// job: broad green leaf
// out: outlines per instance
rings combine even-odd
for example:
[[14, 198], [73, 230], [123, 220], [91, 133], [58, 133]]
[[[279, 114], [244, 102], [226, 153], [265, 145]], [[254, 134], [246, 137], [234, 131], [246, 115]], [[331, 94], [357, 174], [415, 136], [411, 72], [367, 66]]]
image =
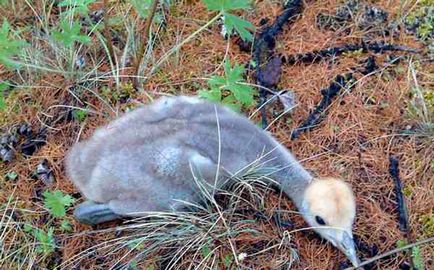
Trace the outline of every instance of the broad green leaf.
[[242, 40], [247, 41], [251, 41], [253, 40], [253, 36], [249, 29], [254, 29], [254, 25], [248, 21], [236, 16], [229, 13], [224, 13], [224, 23], [228, 33], [230, 34], [235, 28], [235, 30], [240, 36]]
[[198, 94], [199, 96], [210, 101], [215, 102], [220, 102], [221, 100], [221, 90], [217, 88], [218, 89], [213, 89], [209, 91], [204, 90], [200, 90]]
[[[243, 80], [243, 75], [245, 71], [245, 70], [244, 66], [235, 63], [233, 67], [234, 68], [230, 68], [230, 64], [229, 64], [229, 68], [225, 67], [225, 72], [227, 75], [227, 80], [231, 83], [235, 83], [241, 80]], [[228, 61], [226, 62], [229, 63]]]
[[250, 0], [203, 0], [203, 1], [209, 10], [218, 11], [225, 11], [241, 9], [246, 9], [250, 7]]
[[231, 91], [234, 95], [237, 100], [242, 104], [247, 106], [253, 104], [254, 101], [253, 96], [253, 90], [251, 86], [238, 84], [232, 87]]
[[235, 63], [232, 67], [230, 61], [225, 61], [224, 66], [225, 76], [213, 76], [209, 79], [208, 84], [211, 90], [202, 90], [198, 92], [199, 96], [215, 102], [216, 101], [221, 102], [239, 112], [241, 105], [251, 106], [254, 101], [254, 89], [250, 86], [245, 84], [244, 75], [245, 70], [244, 66]]
[[208, 84], [212, 87], [221, 87], [221, 86], [226, 84], [226, 79], [224, 77], [218, 76], [213, 76], [209, 79]]
[[222, 101], [222, 103], [226, 105], [228, 107], [237, 112], [240, 112], [241, 110], [241, 104], [238, 103], [234, 95], [231, 92], [231, 94], [225, 97]]
[[66, 208], [70, 206], [74, 203], [75, 200], [69, 195], [64, 195], [62, 191], [58, 190], [57, 190], [53, 192], [51, 191], [46, 191], [43, 193], [44, 199], [44, 204], [45, 206], [54, 217], [62, 217], [66, 215]]
[[60, 27], [62, 31], [54, 31], [53, 33], [53, 37], [57, 40], [62, 42], [65, 46], [69, 47], [73, 45], [75, 41], [86, 44], [90, 42], [92, 40], [86, 35], [81, 35], [80, 30], [81, 32], [81, 25], [78, 21], [74, 21], [71, 25], [67, 20], [63, 19], [60, 24]]

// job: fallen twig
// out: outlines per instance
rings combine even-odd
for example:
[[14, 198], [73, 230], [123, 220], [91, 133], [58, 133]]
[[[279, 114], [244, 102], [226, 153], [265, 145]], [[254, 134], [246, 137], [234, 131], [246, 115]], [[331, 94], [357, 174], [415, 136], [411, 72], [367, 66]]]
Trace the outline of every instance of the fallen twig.
[[[389, 156], [389, 172], [394, 182], [395, 186], [396, 199], [397, 203], [397, 207], [399, 219], [399, 227], [402, 232], [404, 232], [405, 236], [407, 242], [415, 242], [411, 234], [409, 229], [408, 212], [403, 193], [402, 192], [402, 182], [399, 175], [399, 160], [393, 156]], [[410, 253], [408, 253], [409, 261], [413, 270], [414, 268], [414, 264]]]
[[389, 159], [389, 172], [394, 182], [395, 186], [395, 190], [397, 203], [397, 207], [399, 216], [399, 224], [400, 230], [407, 234], [408, 231], [408, 213], [404, 198], [402, 191], [402, 184], [401, 180], [399, 176], [399, 162], [397, 158], [392, 156]]
[[294, 129], [291, 135], [291, 139], [295, 139], [299, 137], [301, 133], [312, 128], [320, 122], [322, 118], [324, 112], [327, 108], [332, 102], [333, 98], [339, 94], [342, 89], [346, 88], [353, 79], [352, 73], [348, 73], [344, 75], [338, 75], [333, 81], [328, 88], [322, 89], [321, 93], [323, 97], [320, 103], [316, 107], [315, 109], [299, 127]]
[[414, 247], [417, 246], [430, 243], [434, 241], [434, 237], [430, 237], [432, 238], [425, 239], [408, 245], [398, 248], [392, 250], [379, 255], [372, 258], [363, 262], [356, 267], [350, 267], [343, 269], [346, 270], [354, 270], [374, 262], [385, 257], [401, 252]]
[[[276, 85], [269, 85], [262, 79], [266, 76], [262, 76], [266, 71], [268, 62], [272, 57], [274, 53], [275, 40], [276, 36], [280, 33], [283, 27], [287, 23], [294, 22], [294, 18], [302, 12], [302, 0], [289, 0], [284, 7], [284, 11], [278, 16], [273, 24], [262, 31], [256, 40], [254, 46], [253, 58], [256, 64], [256, 76], [257, 84], [264, 87], [271, 88]], [[263, 106], [267, 99], [267, 92], [260, 88], [259, 87], [260, 101], [259, 107], [261, 111], [263, 128], [267, 127], [266, 110], [265, 106]]]
[[341, 46], [329, 48], [321, 50], [317, 50], [310, 52], [298, 54], [286, 55], [281, 55], [282, 63], [286, 64], [305, 63], [312, 63], [319, 62], [325, 59], [338, 56], [347, 53], [361, 50], [364, 52], [372, 51], [376, 53], [380, 53], [386, 51], [401, 51], [411, 53], [417, 53], [421, 51], [419, 50], [399, 45], [388, 44], [380, 42], [376, 42], [372, 43], [350, 44]]

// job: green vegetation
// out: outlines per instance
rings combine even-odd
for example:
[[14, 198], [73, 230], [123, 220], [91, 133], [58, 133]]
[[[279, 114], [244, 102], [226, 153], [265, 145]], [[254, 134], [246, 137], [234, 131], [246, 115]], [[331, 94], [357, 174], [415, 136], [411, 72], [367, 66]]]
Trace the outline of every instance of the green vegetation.
[[[219, 0], [184, 1], [160, 0], [156, 13], [149, 12], [154, 0], [97, 1], [90, 0], [16, 1], [0, 0], [0, 130], [6, 131], [23, 121], [31, 125], [32, 131], [45, 130], [48, 143], [32, 157], [17, 156], [17, 161], [8, 164], [0, 162], [0, 258], [0, 265], [6, 269], [70, 269], [62, 266], [51, 267], [49, 261], [75, 237], [87, 234], [72, 218], [70, 209], [76, 200], [64, 191], [69, 189], [65, 181], [56, 180], [56, 189], [39, 193], [43, 184], [29, 176], [42, 155], [53, 155], [58, 172], [62, 173], [62, 155], [76, 139], [83, 139], [91, 133], [97, 124], [137, 106], [167, 94], [195, 95], [214, 102], [219, 102], [237, 111], [254, 109], [257, 93], [251, 74], [246, 72], [245, 63], [254, 68], [257, 64], [247, 52], [238, 55], [238, 41], [254, 45], [255, 26], [246, 19], [253, 19], [258, 26], [261, 18], [271, 19], [262, 28], [272, 23], [283, 1]], [[149, 223], [139, 221], [137, 227], [128, 224], [118, 230], [125, 234], [110, 241], [102, 249], [107, 248], [109, 254], [119, 255], [125, 249], [132, 259], [129, 265], [131, 269], [157, 269], [160, 259], [178, 263], [186, 253], [203, 268], [239, 269], [239, 256], [255, 244], [273, 252], [284, 250], [281, 261], [290, 261], [297, 257], [293, 247], [270, 220], [256, 227], [258, 220], [234, 211], [247, 206], [262, 212], [264, 195], [261, 184], [258, 190], [247, 181], [236, 187], [253, 196], [240, 197], [239, 192], [229, 191], [228, 208], [223, 208], [202, 189], [207, 206], [193, 206], [197, 212], [154, 215]], [[375, 84], [376, 91], [367, 94], [367, 86], [352, 92], [349, 98], [356, 101], [360, 94], [369, 101], [369, 118], [358, 111], [336, 112], [335, 106], [347, 102], [348, 95], [344, 95], [329, 107], [331, 115], [340, 115], [338, 120], [331, 118], [327, 128], [338, 136], [343, 136], [336, 159], [341, 157], [352, 160], [344, 146], [362, 140], [370, 143], [360, 143], [376, 158], [371, 142], [380, 141], [399, 130], [402, 118], [411, 123], [409, 131], [419, 148], [424, 148], [425, 139], [434, 133], [434, 93], [432, 89], [432, 72], [426, 68], [427, 43], [433, 45], [434, 28], [433, 0], [423, 0], [404, 5], [401, 18], [393, 18], [397, 10], [390, 10], [390, 22], [402, 19], [423, 50], [423, 57], [417, 54], [400, 58], [405, 53], [394, 54], [394, 69], [380, 64], [384, 55], [376, 57], [381, 70], [378, 74], [389, 79], [379, 82], [372, 76], [360, 80], [365, 85]], [[350, 67], [350, 61], [357, 63], [369, 53], [360, 50], [343, 54], [349, 59], [342, 62], [336, 58], [326, 66], [314, 65], [315, 72], [308, 72], [308, 64], [300, 71], [298, 66], [291, 67], [289, 75], [282, 73], [282, 87], [294, 90], [301, 105], [293, 117], [285, 117], [270, 126], [284, 136], [312, 109], [320, 96], [320, 86], [326, 83], [327, 78]], [[275, 52], [280, 53], [290, 47], [293, 52], [307, 52], [330, 44], [337, 39], [328, 37], [316, 45], [304, 35], [304, 25], [296, 35], [299, 45], [294, 46], [294, 34], [287, 32], [276, 40]], [[419, 216], [417, 226], [412, 227], [420, 239], [434, 236], [434, 217], [431, 212]], [[92, 230], [93, 235], [85, 235], [81, 246], [69, 253], [98, 249], [100, 243], [111, 237], [112, 230], [103, 236], [94, 236], [99, 233]], [[405, 186], [404, 193], [408, 200], [414, 200], [425, 187], [422, 183], [434, 173], [434, 161], [430, 161], [430, 167], [415, 186]], [[423, 270], [426, 246], [412, 248], [411, 253], [415, 265]], [[381, 109], [380, 116], [388, 126], [380, 126], [381, 135], [364, 120], [371, 119], [376, 109]], [[401, 152], [415, 168], [425, 168], [425, 160], [420, 155]], [[275, 119], [281, 104], [270, 98], [266, 114]], [[393, 42], [413, 48], [415, 41], [407, 42], [406, 32], [401, 35], [393, 35]], [[312, 139], [302, 156], [310, 156], [309, 145], [317, 145], [325, 150], [331, 148]], [[89, 257], [84, 251], [82, 256], [65, 258], [65, 264]], [[251, 12], [265, 2], [272, 12]], [[134, 254], [159, 255], [145, 262]], [[152, 25], [145, 37], [145, 24], [151, 15]], [[141, 52], [143, 57], [138, 72], [134, 69]], [[248, 254], [247, 261], [263, 256], [266, 252], [255, 255]], [[323, 142], [330, 144], [329, 132], [325, 129]], [[348, 165], [344, 175], [358, 175]], [[191, 50], [198, 50], [205, 59], [197, 59]], [[379, 172], [379, 167], [366, 171], [367, 177], [374, 177], [370, 172]], [[406, 116], [401, 118], [396, 110], [397, 103]], [[357, 31], [351, 39], [364, 40]], [[11, 195], [11, 188], [18, 188], [27, 187]], [[305, 1], [311, 11], [319, 7]], [[339, 36], [339, 42], [347, 40], [343, 31]], [[160, 254], [160, 248], [174, 252]], [[396, 239], [388, 239], [388, 244], [393, 245]], [[387, 98], [397, 93], [397, 100]], [[140, 85], [134, 84], [135, 79], [142, 80]], [[401, 239], [396, 245], [406, 245]], [[254, 203], [244, 202], [247, 197]], [[351, 127], [364, 127], [360, 131]], [[230, 245], [236, 241], [236, 249]], [[180, 241], [179, 249], [174, 243]], [[394, 144], [393, 149], [402, 149]], [[316, 32], [315, 26], [309, 25]]]
[[0, 111], [5, 109], [6, 105], [5, 101], [4, 92], [8, 87], [9, 86], [5, 83], [7, 82], [0, 82]]
[[425, 42], [432, 43], [434, 38], [434, 1], [430, 0], [424, 1], [417, 1], [415, 6], [410, 13], [406, 16], [404, 21], [406, 25], [407, 29], [415, 33], [415, 34], [420, 40]]
[[13, 59], [13, 56], [20, 54], [21, 48], [27, 44], [25, 41], [17, 40], [10, 38], [10, 25], [6, 18], [3, 18], [3, 23], [0, 29], [0, 63], [10, 68], [18, 66], [17, 62]]
[[225, 76], [213, 76], [208, 80], [209, 90], [203, 90], [199, 91], [199, 96], [214, 102], [220, 102], [238, 111], [240, 110], [241, 106], [251, 106], [254, 102], [254, 96], [255, 92], [252, 86], [246, 84], [244, 77], [245, 68], [237, 63], [235, 63], [232, 67], [230, 61], [226, 61], [224, 65]]
[[54, 31], [53, 33], [53, 37], [57, 40], [61, 42], [66, 46], [69, 47], [73, 46], [75, 42], [77, 42], [85, 44], [89, 43], [91, 41], [89, 37], [85, 35], [80, 35], [81, 29], [81, 25], [79, 22], [75, 21], [71, 24], [68, 20], [64, 19], [63, 19], [60, 24], [61, 31]]
[[25, 232], [29, 233], [34, 236], [37, 241], [36, 252], [45, 255], [49, 255], [55, 251], [55, 249], [54, 228], [50, 227], [47, 232], [43, 230], [38, 228], [34, 228], [31, 226], [27, 224], [25, 224], [24, 229]]
[[230, 35], [234, 30], [238, 33], [243, 40], [253, 40], [253, 36], [250, 31], [254, 28], [253, 24], [229, 12], [234, 10], [243, 9], [248, 9], [250, 5], [250, 0], [203, 0], [209, 10], [214, 11], [219, 11], [223, 18], [227, 33]]
[[46, 191], [43, 193], [44, 199], [44, 203], [45, 207], [49, 210], [50, 214], [54, 217], [65, 217], [66, 213], [66, 209], [73, 204], [75, 200], [69, 195], [65, 195], [62, 191], [58, 190], [54, 191]]
[[67, 13], [70, 14], [75, 15], [73, 14], [87, 15], [89, 12], [89, 5], [95, 2], [97, 0], [63, 0], [57, 5], [60, 7], [68, 7], [68, 9]]

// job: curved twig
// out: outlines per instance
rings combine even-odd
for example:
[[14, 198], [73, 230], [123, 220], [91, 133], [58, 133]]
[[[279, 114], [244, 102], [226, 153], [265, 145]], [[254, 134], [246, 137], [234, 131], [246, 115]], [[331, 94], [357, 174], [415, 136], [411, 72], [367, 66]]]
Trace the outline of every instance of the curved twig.
[[385, 257], [401, 252], [414, 247], [420, 245], [426, 244], [434, 241], [434, 237], [431, 237], [405, 246], [391, 250], [382, 254], [373, 257], [361, 263], [359, 266], [355, 267], [350, 267], [343, 269], [346, 270], [354, 270], [366, 265], [374, 262]]

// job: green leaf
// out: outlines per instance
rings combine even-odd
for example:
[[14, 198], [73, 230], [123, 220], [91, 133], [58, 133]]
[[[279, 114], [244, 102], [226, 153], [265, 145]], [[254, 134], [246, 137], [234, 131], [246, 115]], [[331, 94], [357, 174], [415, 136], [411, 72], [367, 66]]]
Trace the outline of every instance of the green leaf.
[[397, 241], [396, 244], [397, 248], [401, 248], [407, 245], [407, 242], [404, 240], [401, 239]]
[[419, 270], [423, 270], [425, 269], [425, 265], [423, 257], [421, 253], [420, 248], [419, 246], [416, 246], [412, 248], [412, 252], [411, 256], [413, 261], [414, 267], [415, 269]]
[[47, 233], [44, 231], [40, 229], [34, 229], [33, 233], [35, 237], [38, 241], [37, 252], [42, 253], [46, 255], [53, 253], [55, 249], [54, 230], [51, 226]]
[[12, 57], [20, 53], [21, 50], [23, 46], [27, 45], [26, 41], [22, 41], [14, 40], [9, 38], [10, 26], [9, 22], [4, 17], [2, 26], [0, 29], [0, 64], [3, 64], [8, 67], [17, 67], [17, 66], [16, 62], [12, 59]]
[[29, 224], [25, 223], [27, 224], [24, 224], [23, 231], [28, 233], [33, 231], [33, 227]]
[[236, 83], [244, 80], [243, 76], [245, 71], [245, 67], [238, 64], [236, 62], [232, 68], [231, 69], [230, 62], [228, 61], [226, 61], [225, 66], [225, 72], [227, 79], [228, 82], [232, 84], [236, 84]]
[[250, 7], [250, 0], [203, 0], [208, 9], [208, 10], [215, 11], [225, 11], [241, 9], [246, 9]]
[[87, 15], [89, 12], [89, 5], [95, 2], [95, 0], [64, 0], [58, 4], [58, 6], [63, 7], [68, 7], [69, 9], [66, 13], [70, 14], [74, 14]]
[[208, 245], [206, 245], [202, 247], [201, 251], [202, 255], [205, 259], [207, 257], [211, 254], [211, 250]]
[[254, 102], [254, 88], [245, 84], [244, 75], [245, 67], [236, 63], [232, 67], [230, 61], [225, 61], [224, 66], [225, 76], [213, 76], [209, 79], [208, 84], [210, 88], [208, 91], [204, 90], [199, 91], [199, 96], [215, 102], [221, 102], [226, 105], [237, 111], [241, 110], [241, 105], [251, 106]]
[[78, 109], [74, 109], [72, 113], [73, 118], [79, 122], [84, 122], [84, 120], [85, 120], [87, 116], [87, 112], [86, 110]]
[[9, 171], [6, 175], [6, 177], [8, 180], [12, 180], [13, 181], [17, 179], [18, 178], [18, 174], [16, 172], [12, 171], [10, 173]]
[[6, 82], [0, 82], [0, 111], [5, 109], [6, 107], [6, 105], [3, 92], [7, 89], [8, 86]]
[[204, 90], [200, 90], [198, 94], [199, 96], [200, 97], [208, 100], [214, 102], [220, 102], [221, 100], [221, 90], [217, 88], [216, 88], [209, 91]]
[[45, 206], [54, 217], [64, 217], [66, 214], [66, 208], [70, 206], [74, 203], [75, 200], [69, 195], [64, 195], [62, 191], [58, 190], [57, 190], [53, 192], [51, 191], [46, 191], [43, 193], [44, 199], [44, 204]]
[[254, 29], [254, 25], [248, 21], [236, 16], [229, 13], [224, 13], [224, 24], [227, 30], [227, 34], [231, 34], [234, 29], [240, 36], [242, 40], [247, 41], [251, 41], [253, 40], [253, 36], [249, 29]]
[[221, 87], [221, 86], [226, 84], [226, 78], [219, 76], [213, 76], [209, 79], [208, 83], [212, 88], [216, 87], [218, 87], [216, 88]]
[[57, 40], [61, 42], [66, 46], [68, 47], [72, 46], [75, 42], [79, 42], [85, 44], [90, 43], [91, 39], [86, 35], [81, 35], [80, 30], [81, 32], [81, 25], [78, 21], [74, 21], [71, 25], [70, 22], [65, 19], [63, 19], [60, 24], [61, 31], [54, 31], [53, 33], [53, 37]]
[[227, 269], [228, 268], [232, 265], [233, 260], [233, 256], [230, 254], [226, 254], [223, 259], [223, 263]]
[[222, 101], [223, 104], [230, 108], [234, 111], [239, 112], [241, 111], [241, 104], [238, 103], [234, 95], [233, 94], [229, 94], [231, 95], [226, 96]]
[[253, 88], [247, 85], [243, 85], [237, 84], [239, 85], [234, 86], [231, 90], [235, 97], [241, 104], [246, 105], [248, 106], [253, 104], [254, 101], [253, 96]]
[[69, 221], [65, 219], [66, 220], [62, 220], [60, 226], [62, 231], [69, 232], [73, 231], [72, 230], [72, 229], [71, 225]]

